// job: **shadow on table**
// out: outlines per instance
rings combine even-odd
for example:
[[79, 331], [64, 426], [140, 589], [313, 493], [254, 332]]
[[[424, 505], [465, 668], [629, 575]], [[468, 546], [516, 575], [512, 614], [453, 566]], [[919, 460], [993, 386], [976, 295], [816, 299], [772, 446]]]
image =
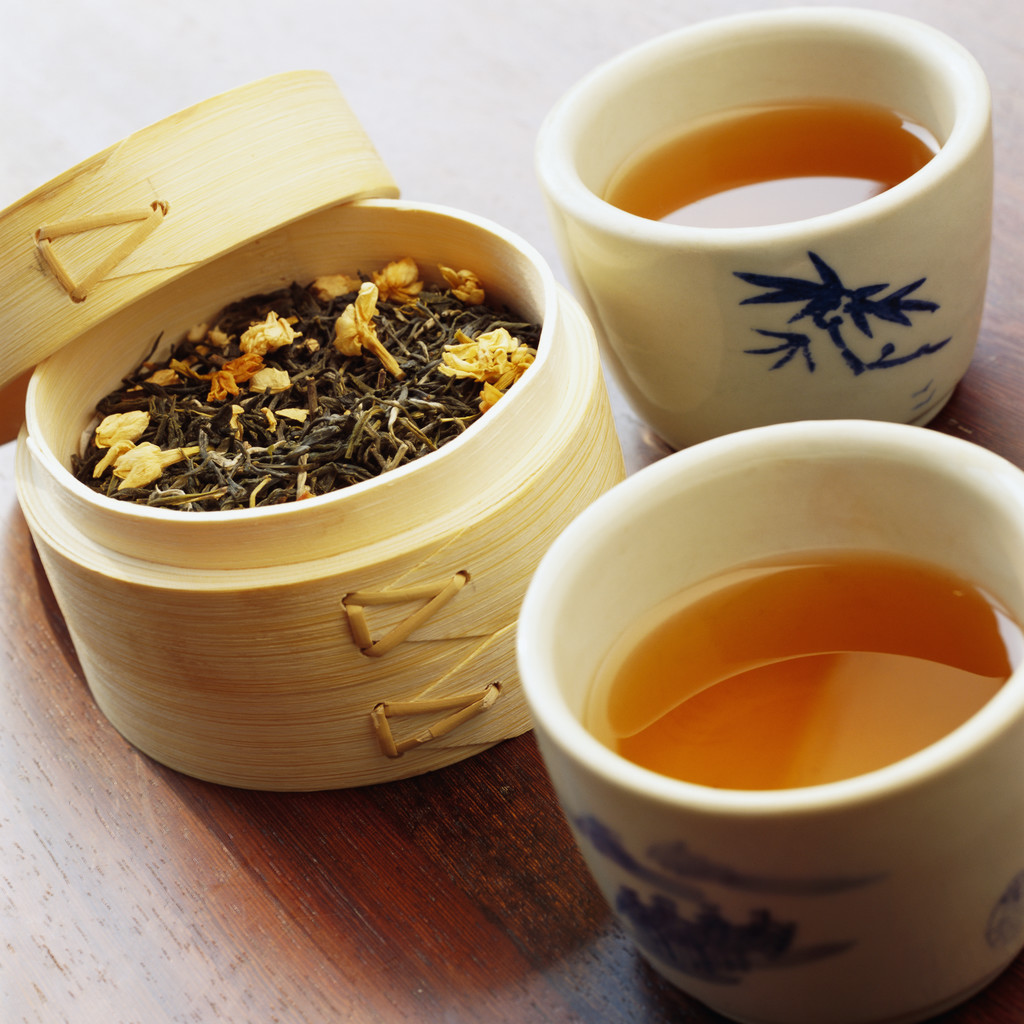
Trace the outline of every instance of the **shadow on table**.
[[[323, 963], [349, 980], [357, 973], [362, 993], [377, 988], [385, 1001], [418, 1021], [645, 1021], [680, 1019], [680, 1009], [695, 1005], [647, 970], [614, 920], [587, 872], [552, 792], [532, 736], [526, 734], [440, 771], [389, 784], [321, 793], [289, 794], [234, 790], [168, 774], [168, 781], [195, 805], [202, 805], [205, 820], [248, 866], [254, 885], [271, 889], [283, 912], [316, 945]], [[693, 1021], [718, 1021], [710, 1013]]]

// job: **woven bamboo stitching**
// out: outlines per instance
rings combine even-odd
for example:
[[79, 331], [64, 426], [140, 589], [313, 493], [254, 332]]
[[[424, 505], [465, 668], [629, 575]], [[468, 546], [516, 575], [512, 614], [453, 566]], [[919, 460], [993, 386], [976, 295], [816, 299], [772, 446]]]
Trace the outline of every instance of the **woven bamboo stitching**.
[[[439, 583], [382, 591], [357, 591], [346, 595], [342, 602], [346, 610], [353, 639], [363, 654], [369, 657], [381, 657], [395, 648], [458, 594], [469, 578], [469, 572], [460, 571], [448, 580]], [[425, 599], [426, 603], [415, 610], [377, 641], [373, 640], [365, 612], [365, 607], [401, 603]]]
[[[490, 708], [500, 696], [501, 685], [495, 681], [482, 691], [449, 697], [406, 701], [380, 702], [372, 709], [371, 719], [377, 734], [382, 753], [387, 757], [396, 758], [408, 751], [447, 734], [460, 725]], [[451, 713], [407, 739], [395, 741], [389, 722], [391, 718], [449, 710], [454, 709]]]
[[[169, 208], [167, 202], [157, 201], [145, 208], [90, 215], [44, 225], [35, 232], [35, 242], [42, 256], [59, 282], [74, 302], [83, 302], [91, 289], [145, 240], [162, 221]], [[112, 227], [137, 222], [136, 227], [80, 280], [76, 282], [67, 268], [54, 251], [51, 243], [55, 239], [83, 233], [100, 228]]]

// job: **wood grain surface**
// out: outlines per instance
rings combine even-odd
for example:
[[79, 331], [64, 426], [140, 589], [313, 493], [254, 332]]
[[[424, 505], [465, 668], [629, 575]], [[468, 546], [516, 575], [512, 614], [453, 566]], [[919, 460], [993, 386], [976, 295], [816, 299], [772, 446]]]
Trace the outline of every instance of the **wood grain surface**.
[[[148, 760], [120, 737], [94, 705], [15, 498], [13, 444], [0, 445], [0, 1020], [7, 1024], [247, 1024], [333, 1022], [418, 1024], [719, 1021], [718, 1017], [665, 984], [640, 961], [597, 893], [569, 836], [530, 734], [435, 773], [375, 787], [310, 794], [262, 793], [197, 782]], [[145, 5], [116, 0], [100, 5], [53, 1], [32, 5], [4, 1], [0, 24], [7, 99], [0, 106], [0, 201], [3, 206], [125, 135], [215, 93], [277, 71], [311, 66], [332, 72], [408, 199], [444, 203], [492, 218], [532, 241], [562, 275], [531, 168], [533, 140], [546, 109], [586, 69], [634, 43], [693, 20], [769, 4], [721, 0], [635, 4], [606, 0], [438, 0], [422, 7], [393, 0], [372, 4], [302, 0], [283, 6], [233, 0]], [[980, 443], [1024, 467], [1024, 318], [1022, 314], [1024, 111], [1024, 28], [1013, 0], [893, 0], [875, 5], [919, 17], [957, 36], [983, 62], [993, 84], [997, 153], [995, 239], [988, 305], [974, 365], [934, 428]], [[941, 1019], [949, 1024], [1015, 1024], [1024, 1019], [1024, 958], [1019, 958], [991, 987]], [[618, 427], [631, 471], [666, 454], [613, 391]], [[0, 423], [9, 438], [19, 419], [14, 392], [0, 396]]]

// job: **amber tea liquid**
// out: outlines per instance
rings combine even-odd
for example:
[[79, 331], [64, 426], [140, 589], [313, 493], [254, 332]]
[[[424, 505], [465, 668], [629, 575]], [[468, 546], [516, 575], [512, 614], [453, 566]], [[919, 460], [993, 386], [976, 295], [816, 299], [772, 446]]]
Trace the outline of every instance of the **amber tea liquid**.
[[784, 564], [763, 564], [739, 569], [679, 596], [649, 630], [638, 625], [620, 641], [605, 663], [588, 711], [588, 728], [623, 756], [658, 773], [713, 787], [760, 791], [814, 785], [863, 774], [901, 759], [937, 741], [976, 713], [1002, 686], [1020, 659], [1024, 640], [1017, 625], [972, 584], [933, 566], [886, 555], [829, 553]]
[[926, 165], [938, 146], [927, 131], [880, 106], [842, 101], [822, 101], [736, 109], [695, 122], [690, 128], [626, 163], [608, 184], [604, 198], [611, 204], [641, 217], [700, 227], [746, 227], [787, 222], [828, 213], [854, 205], [895, 185]]

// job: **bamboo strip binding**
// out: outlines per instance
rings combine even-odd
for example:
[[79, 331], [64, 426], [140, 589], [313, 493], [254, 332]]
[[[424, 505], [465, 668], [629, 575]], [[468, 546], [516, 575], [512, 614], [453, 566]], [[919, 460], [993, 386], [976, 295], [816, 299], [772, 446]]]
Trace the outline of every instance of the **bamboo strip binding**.
[[[494, 682], [482, 691], [465, 695], [457, 695], [446, 698], [388, 702], [382, 700], [373, 709], [371, 717], [382, 752], [387, 757], [398, 758], [407, 751], [446, 735], [465, 722], [489, 709], [497, 701], [501, 691], [500, 683]], [[389, 722], [390, 718], [407, 716], [446, 710], [454, 708], [453, 713], [439, 720], [415, 735], [400, 741], [395, 741]]]
[[[393, 650], [458, 594], [469, 578], [469, 573], [463, 570], [454, 574], [450, 581], [437, 585], [432, 584], [382, 591], [358, 591], [346, 595], [342, 601], [347, 613], [353, 639], [363, 654], [369, 657], [381, 657]], [[373, 640], [364, 610], [365, 606], [396, 604], [426, 598], [427, 603], [409, 615], [377, 642]]]
[[[73, 302], [83, 302], [93, 287], [105, 278], [107, 274], [143, 243], [162, 222], [168, 211], [170, 205], [163, 201], [155, 201], [147, 208], [140, 210], [124, 210], [103, 214], [89, 215], [45, 225], [37, 229], [34, 236], [37, 247], [44, 260]], [[79, 281], [75, 281], [65, 265], [53, 250], [52, 241], [58, 238], [66, 237], [105, 227], [114, 227], [135, 222], [139, 225], [116, 246]]]

